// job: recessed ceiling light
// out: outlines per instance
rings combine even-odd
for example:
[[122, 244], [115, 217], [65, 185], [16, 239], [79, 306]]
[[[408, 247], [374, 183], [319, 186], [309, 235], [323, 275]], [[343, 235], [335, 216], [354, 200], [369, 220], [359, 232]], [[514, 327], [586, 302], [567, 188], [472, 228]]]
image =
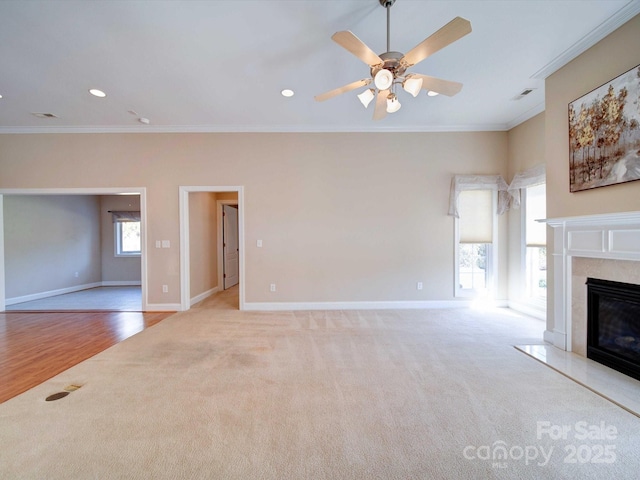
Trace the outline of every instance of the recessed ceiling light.
[[0, 96], [0, 99], [3, 98], [1, 94]]
[[285, 97], [291, 97], [295, 94], [294, 93], [291, 89], [285, 89], [281, 91], [281, 94]]
[[106, 93], [101, 90], [97, 89], [89, 89], [89, 93], [97, 97], [103, 98], [106, 97]]
[[439, 95], [439, 93], [434, 91], [428, 91], [427, 94], [429, 96], [433, 96], [431, 97]]

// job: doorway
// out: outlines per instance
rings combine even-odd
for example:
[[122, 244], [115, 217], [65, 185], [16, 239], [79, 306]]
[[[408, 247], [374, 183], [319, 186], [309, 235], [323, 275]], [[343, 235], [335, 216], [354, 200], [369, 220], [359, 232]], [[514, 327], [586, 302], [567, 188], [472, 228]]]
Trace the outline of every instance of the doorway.
[[[189, 310], [195, 304], [209, 296], [225, 289], [225, 260], [223, 238], [223, 217], [224, 207], [236, 208], [229, 211], [230, 219], [234, 217], [233, 223], [237, 223], [237, 227], [227, 226], [227, 232], [236, 231], [235, 238], [231, 238], [229, 243], [227, 273], [230, 278], [229, 287], [237, 276], [238, 300], [238, 309], [244, 310], [244, 286], [245, 282], [244, 269], [244, 226], [243, 187], [235, 186], [201, 186], [191, 187], [181, 186], [180, 191], [180, 260], [181, 311]], [[210, 223], [215, 218], [215, 233], [211, 234], [203, 230], [202, 223]], [[211, 281], [211, 270], [217, 271], [216, 281]], [[215, 199], [214, 207], [209, 207], [212, 198]], [[212, 242], [211, 235], [215, 235]]]
[[[73, 197], [84, 200], [92, 198], [97, 200], [104, 196], [115, 197], [122, 196], [123, 199], [139, 198], [139, 220], [140, 248], [138, 265], [137, 288], [141, 306], [135, 310], [147, 311], [146, 252], [145, 244], [146, 230], [146, 188], [53, 188], [51, 189], [0, 189], [0, 249], [0, 311], [5, 311], [7, 304], [7, 268], [11, 268], [23, 275], [31, 262], [46, 262], [46, 256], [39, 255], [26, 256], [25, 264], [16, 269], [13, 260], [5, 257], [7, 245], [5, 245], [7, 222], [12, 220], [5, 217], [5, 202], [9, 196], [13, 197], [22, 196], [26, 198], [45, 197], [54, 198], [67, 198], [73, 204]], [[82, 278], [87, 270], [75, 265], [67, 259], [62, 267], [54, 268], [55, 274], [67, 282], [63, 274], [69, 275], [68, 287], [52, 286], [47, 285], [34, 291], [37, 293], [26, 292], [8, 293], [14, 303], [38, 300], [50, 294], [71, 294], [81, 287], [94, 287], [98, 288], [121, 287], [120, 282], [105, 282], [102, 276], [97, 280], [90, 277]], [[95, 214], [101, 207], [93, 213], [94, 208], [83, 208], [80, 216], [70, 216], [70, 218], [88, 218]], [[82, 306], [70, 304], [59, 308], [66, 310], [91, 308], [84, 300]], [[84, 243], [91, 249], [93, 257], [100, 254], [95, 251], [97, 243], [93, 242]], [[64, 221], [56, 226], [63, 238], [66, 231]], [[95, 233], [102, 229], [96, 225], [93, 229], [95, 241], [101, 243]], [[42, 279], [51, 275], [39, 274], [33, 278]], [[76, 251], [71, 257], [79, 256]], [[45, 254], [44, 250], [38, 254]], [[101, 306], [94, 309], [103, 309]]]

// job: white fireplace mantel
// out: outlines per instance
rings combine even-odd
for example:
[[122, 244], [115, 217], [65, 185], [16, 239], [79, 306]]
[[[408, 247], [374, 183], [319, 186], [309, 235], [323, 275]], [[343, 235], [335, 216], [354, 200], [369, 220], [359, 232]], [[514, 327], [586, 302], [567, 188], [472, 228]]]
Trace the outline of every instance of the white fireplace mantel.
[[550, 244], [553, 264], [553, 326], [551, 331], [548, 326], [543, 336], [546, 341], [563, 350], [571, 351], [571, 327], [572, 257], [581, 257], [620, 260], [640, 261], [640, 212], [628, 212], [548, 219], [544, 220], [553, 230]]

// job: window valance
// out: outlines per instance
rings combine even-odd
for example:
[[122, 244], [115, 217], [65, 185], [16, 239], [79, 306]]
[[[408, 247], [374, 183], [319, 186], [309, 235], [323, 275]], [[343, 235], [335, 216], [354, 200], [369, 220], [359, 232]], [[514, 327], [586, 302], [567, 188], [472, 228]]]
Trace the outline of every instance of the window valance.
[[508, 188], [508, 191], [512, 198], [512, 207], [519, 208], [521, 203], [521, 197], [520, 193], [521, 189], [539, 185], [546, 183], [546, 168], [544, 164], [541, 164], [516, 174]]
[[109, 211], [112, 215], [113, 223], [122, 222], [139, 222], [141, 219], [141, 215], [140, 211]]
[[510, 196], [508, 192], [508, 186], [501, 175], [454, 175], [452, 179], [451, 185], [449, 207], [449, 215], [459, 218], [458, 203], [458, 198], [461, 191], [470, 190], [493, 190], [498, 192], [498, 197], [497, 214], [502, 216], [509, 208], [510, 200]]

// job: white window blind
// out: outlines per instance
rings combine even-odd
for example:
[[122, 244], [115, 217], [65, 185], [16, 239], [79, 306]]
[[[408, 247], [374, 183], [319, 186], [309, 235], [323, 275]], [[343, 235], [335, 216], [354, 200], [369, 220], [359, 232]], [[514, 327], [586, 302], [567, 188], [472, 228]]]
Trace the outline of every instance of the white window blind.
[[511, 195], [508, 192], [508, 186], [501, 175], [454, 175], [452, 178], [450, 194], [449, 209], [448, 214], [455, 217], [459, 217], [458, 197], [462, 191], [473, 190], [494, 190], [498, 192], [498, 197], [496, 213], [500, 216], [509, 209]]
[[526, 188], [526, 227], [526, 245], [530, 247], [541, 247], [546, 246], [546, 223], [537, 222], [537, 220], [546, 218], [546, 185], [542, 184]]
[[480, 244], [493, 242], [493, 194], [492, 190], [467, 190], [459, 192], [458, 202], [459, 224], [459, 242]]

